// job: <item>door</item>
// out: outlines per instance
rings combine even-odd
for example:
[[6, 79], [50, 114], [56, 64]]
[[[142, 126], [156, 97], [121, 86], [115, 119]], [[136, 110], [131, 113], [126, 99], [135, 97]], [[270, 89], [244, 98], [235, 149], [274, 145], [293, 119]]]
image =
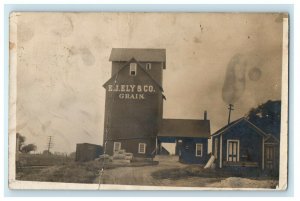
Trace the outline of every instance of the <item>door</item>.
[[239, 160], [239, 141], [237, 140], [228, 140], [227, 143], [227, 161], [232, 162], [238, 162]]
[[268, 170], [273, 170], [274, 168], [275, 162], [274, 158], [275, 160], [275, 151], [274, 146], [266, 146], [265, 149], [265, 168]]

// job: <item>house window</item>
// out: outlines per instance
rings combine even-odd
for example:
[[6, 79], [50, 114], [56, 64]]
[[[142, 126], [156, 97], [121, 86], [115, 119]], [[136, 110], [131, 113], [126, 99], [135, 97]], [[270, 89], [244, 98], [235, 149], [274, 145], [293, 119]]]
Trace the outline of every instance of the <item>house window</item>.
[[239, 160], [239, 153], [240, 145], [239, 140], [227, 140], [227, 161], [232, 162], [238, 162]]
[[136, 76], [137, 72], [137, 64], [135, 63], [130, 63], [130, 73], [129, 71], [130, 76]]
[[139, 143], [138, 152], [138, 153], [145, 154], [146, 152], [146, 143]]
[[151, 70], [151, 63], [146, 63], [146, 70]]
[[195, 153], [197, 157], [202, 157], [203, 153], [203, 144], [201, 144], [197, 143], [196, 145], [196, 149]]
[[117, 151], [121, 150], [121, 142], [114, 142], [114, 147], [113, 151], [115, 152], [119, 152]]

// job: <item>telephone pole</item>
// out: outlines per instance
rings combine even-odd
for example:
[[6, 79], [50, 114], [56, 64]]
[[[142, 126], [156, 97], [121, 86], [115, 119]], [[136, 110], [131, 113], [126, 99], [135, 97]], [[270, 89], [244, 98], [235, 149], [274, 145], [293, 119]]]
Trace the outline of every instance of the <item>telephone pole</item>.
[[53, 144], [54, 146], [53, 141], [53, 140], [52, 136], [48, 136], [47, 150], [48, 154], [50, 154], [50, 149], [53, 148]]
[[228, 124], [230, 124], [231, 111], [233, 111], [234, 110], [233, 105], [234, 104], [229, 104], [229, 109], [228, 107], [229, 113], [228, 120]]

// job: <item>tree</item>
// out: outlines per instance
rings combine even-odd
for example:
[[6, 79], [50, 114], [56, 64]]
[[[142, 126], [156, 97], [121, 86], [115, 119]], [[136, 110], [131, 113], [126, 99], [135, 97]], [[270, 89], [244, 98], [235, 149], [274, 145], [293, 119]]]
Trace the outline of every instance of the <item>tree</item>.
[[35, 151], [37, 148], [38, 147], [34, 144], [30, 144], [22, 146], [21, 151], [23, 153], [30, 153], [31, 151]]
[[260, 105], [256, 108], [252, 108], [247, 115], [248, 120], [266, 133], [274, 135], [277, 139], [280, 139], [280, 132], [281, 112], [281, 100], [273, 101], [270, 100]]
[[21, 151], [21, 147], [24, 145], [26, 138], [19, 133], [16, 133], [17, 139], [17, 147], [18, 151]]

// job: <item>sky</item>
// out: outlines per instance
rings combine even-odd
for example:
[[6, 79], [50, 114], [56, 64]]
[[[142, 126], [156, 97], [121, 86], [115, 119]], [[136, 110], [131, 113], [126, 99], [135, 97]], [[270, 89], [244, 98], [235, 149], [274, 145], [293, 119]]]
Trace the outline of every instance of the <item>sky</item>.
[[52, 151], [69, 153], [75, 151], [77, 143], [87, 143], [102, 144], [104, 108], [105, 100], [105, 90], [102, 85], [111, 77], [111, 64], [108, 59], [112, 48], [161, 48], [166, 49], [166, 68], [163, 73], [163, 86], [166, 99], [163, 111], [164, 118], [193, 119], [203, 119], [203, 114], [206, 109], [210, 120], [212, 133], [226, 125], [228, 116], [228, 103], [234, 104], [231, 121], [243, 116], [252, 108], [269, 100], [280, 100], [281, 94], [282, 22], [282, 14], [275, 14], [183, 13], [34, 13], [16, 13], [15, 18], [17, 29], [17, 41], [10, 41], [10, 47], [17, 49], [17, 74], [16, 131], [26, 137], [26, 143], [33, 143], [37, 145], [37, 152], [41, 152], [47, 148], [48, 135], [53, 137], [53, 146]]

